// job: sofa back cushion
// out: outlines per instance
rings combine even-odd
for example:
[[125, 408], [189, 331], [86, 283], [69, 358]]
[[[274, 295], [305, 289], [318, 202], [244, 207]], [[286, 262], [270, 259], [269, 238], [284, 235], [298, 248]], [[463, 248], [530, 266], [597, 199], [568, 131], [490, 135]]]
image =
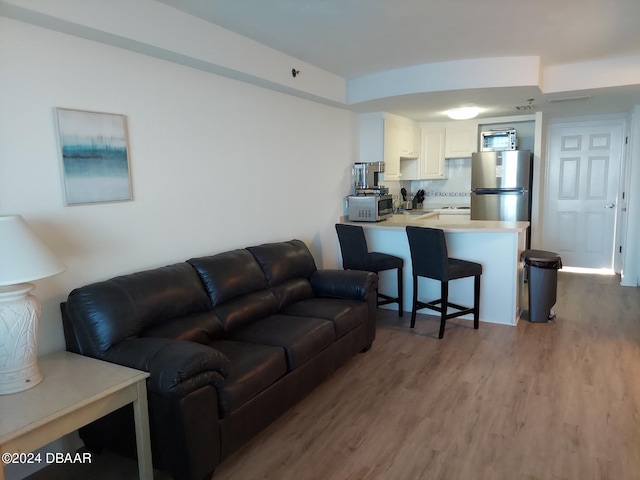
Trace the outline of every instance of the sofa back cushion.
[[178, 329], [182, 318], [190, 325], [194, 318], [198, 318], [198, 324], [205, 326], [211, 339], [218, 338], [222, 331], [222, 325], [212, 310], [211, 303], [196, 273], [187, 262], [173, 265], [135, 273], [92, 284], [73, 290], [70, 294], [65, 306], [66, 320], [71, 324], [82, 353], [98, 357], [112, 346], [127, 338], [142, 336], [166, 323], [174, 323]]
[[278, 308], [278, 302], [270, 289], [265, 275], [254, 257], [245, 249], [239, 249], [211, 256], [195, 258], [188, 260], [200, 277], [203, 285], [209, 296], [215, 311], [227, 332], [232, 331], [276, 312]]
[[279, 309], [301, 300], [313, 297], [313, 290], [308, 279], [317, 269], [313, 257], [304, 242], [295, 239], [287, 242], [271, 243], [246, 248], [255, 258], [263, 271], [268, 283], [277, 299]]

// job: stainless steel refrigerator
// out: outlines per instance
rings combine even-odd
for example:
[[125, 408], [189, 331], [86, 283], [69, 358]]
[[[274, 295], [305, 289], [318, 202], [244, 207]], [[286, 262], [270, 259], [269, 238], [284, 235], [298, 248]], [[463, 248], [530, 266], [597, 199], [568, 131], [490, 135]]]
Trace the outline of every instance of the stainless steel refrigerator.
[[[504, 151], [473, 153], [472, 158], [471, 170], [472, 174], [471, 185], [471, 220], [531, 221], [531, 196], [533, 161], [533, 156], [531, 152], [526, 150], [508, 150]], [[526, 237], [530, 238], [530, 232]]]

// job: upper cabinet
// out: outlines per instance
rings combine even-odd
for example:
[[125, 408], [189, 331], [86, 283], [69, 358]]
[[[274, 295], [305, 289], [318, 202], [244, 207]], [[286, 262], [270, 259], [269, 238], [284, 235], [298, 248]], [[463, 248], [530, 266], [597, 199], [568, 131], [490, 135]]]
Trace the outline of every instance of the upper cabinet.
[[405, 158], [418, 158], [420, 154], [420, 129], [418, 125], [409, 121], [405, 122], [401, 120], [398, 124], [400, 157]]
[[385, 118], [383, 121], [384, 129], [384, 136], [383, 134], [384, 143], [383, 147], [384, 155], [382, 160], [385, 164], [384, 180], [400, 180], [401, 175], [400, 168], [400, 127], [398, 123], [389, 118]]
[[445, 179], [445, 128], [441, 127], [426, 127], [422, 129], [422, 153], [419, 163], [420, 167], [419, 171], [420, 179]]
[[401, 180], [401, 163], [400, 158], [417, 158], [420, 150], [419, 144], [420, 137], [418, 124], [408, 119], [387, 113], [377, 113], [373, 114], [364, 114], [360, 116], [360, 162], [385, 162], [384, 180]]
[[421, 139], [421, 151], [419, 158], [411, 159], [402, 159], [400, 163], [401, 167], [401, 180], [418, 180], [441, 179], [446, 178], [445, 159], [444, 153], [445, 143], [445, 127], [431, 126], [420, 129]]
[[477, 123], [468, 123], [460, 124], [456, 123], [445, 127], [445, 158], [467, 158], [471, 157], [473, 153], [478, 151], [478, 127]]

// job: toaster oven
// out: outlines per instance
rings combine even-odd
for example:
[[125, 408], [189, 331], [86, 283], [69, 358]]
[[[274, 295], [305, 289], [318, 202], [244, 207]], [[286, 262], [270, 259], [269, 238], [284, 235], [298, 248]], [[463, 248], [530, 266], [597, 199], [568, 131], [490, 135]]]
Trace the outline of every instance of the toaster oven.
[[517, 133], [515, 129], [505, 129], [503, 130], [494, 130], [481, 132], [481, 152], [490, 151], [500, 151], [517, 150]]

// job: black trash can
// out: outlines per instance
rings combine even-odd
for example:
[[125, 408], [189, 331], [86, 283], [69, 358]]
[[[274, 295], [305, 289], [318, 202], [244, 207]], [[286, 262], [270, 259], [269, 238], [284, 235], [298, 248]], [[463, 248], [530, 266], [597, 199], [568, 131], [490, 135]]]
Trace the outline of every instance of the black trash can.
[[557, 253], [539, 250], [524, 250], [521, 255], [521, 260], [525, 262], [525, 267], [528, 271], [528, 290], [529, 320], [532, 322], [547, 322], [555, 318], [555, 315], [551, 309], [556, 304], [557, 284], [557, 271], [562, 267], [561, 258]]

